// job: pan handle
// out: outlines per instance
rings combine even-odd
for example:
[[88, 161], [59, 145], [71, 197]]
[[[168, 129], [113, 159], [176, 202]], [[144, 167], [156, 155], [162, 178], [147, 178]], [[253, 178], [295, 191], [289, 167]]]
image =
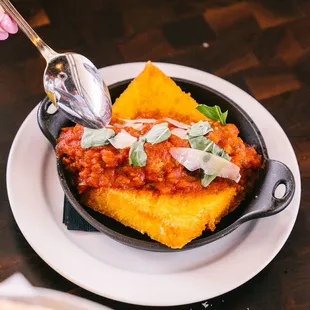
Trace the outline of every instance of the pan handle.
[[[295, 192], [295, 182], [293, 174], [285, 164], [275, 160], [267, 160], [265, 168], [262, 171], [263, 175], [260, 176], [259, 181], [255, 186], [256, 190], [251, 195], [249, 204], [245, 208], [242, 215], [232, 224], [224, 229], [212, 234], [205, 244], [214, 241], [227, 235], [244, 223], [251, 220], [270, 216], [280, 212], [286, 208], [292, 200]], [[280, 184], [284, 184], [286, 188], [284, 195], [280, 198], [275, 197], [275, 193], [277, 188]]]
[[[281, 162], [274, 160], [267, 160], [266, 166], [264, 170], [265, 176], [262, 180], [260, 186], [255, 187], [259, 189], [253, 193], [253, 198], [250, 204], [247, 208], [244, 214], [238, 220], [239, 224], [253, 219], [270, 216], [278, 213], [286, 208], [289, 204], [293, 198], [295, 190], [295, 182], [294, 177], [290, 169], [286, 165]], [[281, 198], [277, 198], [275, 195], [276, 190], [281, 183], [285, 186], [285, 193]]]
[[41, 130], [44, 135], [55, 148], [56, 144], [56, 140], [59, 134], [59, 130], [67, 123], [68, 123], [68, 120], [64, 114], [58, 109], [52, 113], [50, 112], [49, 111], [50, 106], [54, 104], [50, 101], [48, 97], [47, 97], [41, 101], [38, 108], [37, 115], [37, 121], [39, 126]]

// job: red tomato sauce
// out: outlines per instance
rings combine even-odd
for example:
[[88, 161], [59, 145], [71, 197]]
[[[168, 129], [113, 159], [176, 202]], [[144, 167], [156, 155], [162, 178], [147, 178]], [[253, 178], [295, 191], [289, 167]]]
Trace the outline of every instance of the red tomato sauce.
[[[147, 155], [147, 162], [145, 167], [134, 167], [129, 165], [129, 147], [124, 149], [116, 149], [111, 145], [100, 146], [83, 149], [81, 145], [81, 139], [83, 132], [83, 126], [77, 125], [73, 127], [63, 128], [57, 141], [56, 154], [61, 160], [66, 170], [71, 173], [74, 182], [80, 194], [88, 188], [105, 187], [127, 189], [145, 189], [163, 193], [190, 192], [203, 190], [200, 178], [200, 171], [189, 172], [170, 155], [169, 148], [174, 147], [190, 147], [189, 142], [173, 135], [166, 141], [156, 144], [145, 143], [144, 148]], [[216, 122], [212, 124], [213, 130], [206, 136], [224, 149], [232, 158], [232, 162], [240, 167], [241, 179], [239, 184], [243, 185], [251, 179], [262, 162], [254, 147], [249, 146], [238, 137], [239, 129], [233, 124], [222, 125]], [[140, 131], [128, 126], [124, 128], [129, 134], [136, 137], [149, 131], [154, 124], [144, 124]], [[232, 183], [233, 181], [217, 177], [210, 186], [218, 188]], [[113, 126], [113, 131], [117, 133], [122, 130]], [[170, 129], [175, 127], [169, 124]]]

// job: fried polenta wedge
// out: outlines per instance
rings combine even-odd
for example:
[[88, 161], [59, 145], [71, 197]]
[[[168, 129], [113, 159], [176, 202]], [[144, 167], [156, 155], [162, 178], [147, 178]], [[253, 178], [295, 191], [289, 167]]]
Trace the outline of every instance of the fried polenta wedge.
[[135, 119], [141, 117], [164, 117], [173, 118], [182, 121], [188, 121], [195, 122], [206, 119], [206, 117], [196, 110], [197, 103], [189, 94], [182, 91], [180, 87], [175, 84], [176, 83], [150, 62], [149, 61], [146, 65], [144, 70], [132, 81], [128, 87], [115, 102], [113, 106], [113, 117], [116, 118]]
[[[70, 172], [80, 194], [83, 204], [136, 230], [173, 249], [179, 249], [201, 235], [205, 229], [214, 231], [218, 222], [227, 214], [236, 208], [245, 195], [247, 184], [244, 180], [249, 178], [252, 172], [260, 166], [260, 158], [255, 149], [245, 144], [238, 136], [238, 128], [232, 124], [223, 125], [207, 118], [196, 109], [198, 103], [188, 94], [182, 91], [173, 80], [164, 74], [159, 68], [148, 62], [143, 70], [129, 85], [113, 105], [113, 115], [110, 127], [118, 134], [123, 130], [133, 138], [139, 139], [153, 128], [154, 124], [146, 123], [134, 128], [128, 120], [145, 118], [157, 120], [158, 124], [168, 118], [187, 125], [208, 120], [212, 130], [207, 134], [208, 139], [222, 147], [232, 159], [230, 160], [241, 169], [241, 182], [237, 183], [231, 180], [217, 177], [206, 187], [202, 186], [200, 170], [189, 172], [185, 167], [175, 160], [169, 152], [173, 147], [190, 148], [189, 140], [173, 134], [158, 143], [143, 142], [147, 158], [144, 165], [137, 165], [130, 163], [130, 147], [118, 148], [108, 143], [82, 148], [82, 137], [85, 132], [82, 126], [63, 128], [57, 143], [56, 151], [66, 170]], [[171, 133], [178, 125], [169, 124]]]
[[[208, 188], [198, 193], [191, 193], [166, 195], [147, 190], [134, 190], [112, 189], [90, 189], [83, 194], [82, 199], [86, 205], [134, 229], [171, 248], [181, 248], [192, 240], [200, 236], [206, 228], [213, 231], [220, 220], [237, 202], [237, 194], [242, 188], [236, 184], [223, 187], [219, 190], [213, 187]], [[136, 78], [132, 82], [116, 101], [113, 107], [113, 118], [133, 119], [141, 117], [169, 117], [181, 121], [196, 122], [206, 118], [196, 110], [197, 102], [188, 94], [183, 92], [174, 82], [149, 61], [141, 74]]]
[[220, 220], [224, 216], [236, 205], [237, 201], [238, 185], [224, 188], [219, 191], [213, 189], [191, 194], [175, 194], [169, 195], [155, 194], [149, 191], [141, 190], [97, 189], [92, 189], [85, 192], [82, 199], [85, 204], [93, 209], [110, 217], [144, 234], [147, 234], [150, 238], [175, 249], [181, 248], [192, 240], [200, 236], [205, 229], [214, 230], [216, 225]]

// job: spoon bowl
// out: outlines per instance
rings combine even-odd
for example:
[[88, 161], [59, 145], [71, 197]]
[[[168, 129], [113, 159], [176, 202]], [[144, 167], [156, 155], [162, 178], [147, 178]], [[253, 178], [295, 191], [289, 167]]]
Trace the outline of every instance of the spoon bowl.
[[101, 128], [108, 124], [111, 118], [112, 110], [111, 98], [108, 90], [97, 69], [92, 62], [82, 55], [74, 53], [67, 53], [63, 54], [56, 54], [56, 56], [50, 59], [44, 72], [44, 85], [45, 91], [52, 102], [64, 112], [69, 119], [86, 127], [93, 128]]

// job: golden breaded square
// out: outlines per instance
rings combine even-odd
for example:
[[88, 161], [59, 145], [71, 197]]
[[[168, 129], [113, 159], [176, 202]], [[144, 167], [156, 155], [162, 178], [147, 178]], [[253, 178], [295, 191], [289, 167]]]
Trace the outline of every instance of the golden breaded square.
[[219, 192], [211, 192], [207, 190], [191, 194], [184, 194], [162, 195], [143, 190], [98, 189], [92, 189], [86, 192], [83, 196], [83, 202], [88, 206], [95, 210], [108, 216], [144, 234], [145, 233], [154, 240], [158, 241], [172, 248], [181, 248], [192, 240], [200, 236], [205, 229], [207, 228], [213, 231], [220, 219], [228, 213], [233, 205], [238, 191], [238, 185], [223, 189]]
[[[172, 248], [181, 248], [192, 240], [200, 236], [206, 228], [213, 231], [216, 225], [239, 201], [241, 187], [236, 184], [231, 185], [223, 186], [217, 191], [212, 185], [197, 193], [164, 195], [147, 190], [129, 190], [100, 188], [87, 190], [82, 196], [83, 203], [95, 210], [117, 220], [123, 224], [149, 236], [153, 239]], [[197, 103], [190, 95], [185, 93], [174, 82], [155, 66], [148, 62], [140, 75], [134, 79], [113, 105], [113, 117], [132, 119], [140, 117], [169, 117], [181, 121], [195, 122], [206, 119], [203, 115], [196, 110]]]

